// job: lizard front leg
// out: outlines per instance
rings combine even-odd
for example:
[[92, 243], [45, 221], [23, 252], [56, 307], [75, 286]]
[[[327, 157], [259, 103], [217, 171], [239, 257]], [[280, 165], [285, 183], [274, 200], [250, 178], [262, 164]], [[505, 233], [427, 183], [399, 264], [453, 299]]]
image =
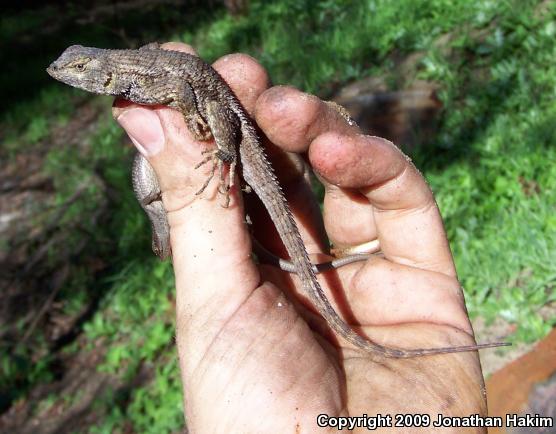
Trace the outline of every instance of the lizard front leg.
[[[233, 184], [236, 162], [237, 158], [235, 148], [238, 139], [240, 124], [235, 114], [224, 108], [217, 102], [209, 102], [205, 104], [206, 119], [201, 114], [198, 106], [199, 102], [190, 84], [183, 81], [178, 87], [175, 97], [168, 105], [179, 110], [182, 114], [190, 132], [196, 140], [205, 141], [214, 137], [218, 149], [205, 150], [201, 153], [207, 156], [194, 168], [196, 169], [211, 161], [212, 167], [208, 177], [202, 186], [195, 194], [200, 195], [207, 187], [218, 169], [220, 176], [219, 192], [226, 196], [224, 207], [229, 206], [229, 190]], [[224, 163], [230, 164], [230, 176], [227, 185], [224, 177]]]
[[180, 82], [179, 85], [175, 86], [176, 90], [171, 101], [168, 104], [168, 106], [179, 110], [182, 114], [190, 132], [196, 140], [203, 141], [211, 139], [213, 135], [207, 122], [200, 113], [196, 96], [190, 84], [186, 82]]
[[[161, 191], [157, 177], [151, 165], [139, 152], [134, 158], [132, 170], [132, 182], [135, 195], [138, 201], [150, 220], [152, 232], [152, 250], [162, 261], [171, 255], [170, 234], [166, 211], [161, 200]], [[163, 101], [170, 106], [180, 110], [193, 136], [198, 140], [209, 140], [212, 136], [207, 124], [200, 115], [197, 109], [194, 92], [189, 84], [185, 82], [181, 82], [175, 95], [167, 96], [168, 101]], [[150, 100], [144, 103], [162, 103], [162, 101]], [[149, 45], [142, 48], [146, 50], [157, 48]]]

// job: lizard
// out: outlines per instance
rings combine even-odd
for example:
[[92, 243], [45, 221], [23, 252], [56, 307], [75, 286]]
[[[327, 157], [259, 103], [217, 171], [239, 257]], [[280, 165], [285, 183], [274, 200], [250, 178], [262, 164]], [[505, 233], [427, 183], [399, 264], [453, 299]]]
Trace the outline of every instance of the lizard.
[[[202, 141], [213, 138], [217, 147], [203, 151], [204, 157], [195, 168], [212, 162], [210, 174], [197, 194], [201, 194], [218, 170], [221, 184], [219, 191], [227, 196], [226, 205], [229, 201], [229, 193], [234, 184], [235, 172], [240, 164], [242, 178], [263, 203], [284, 245], [303, 288], [312, 303], [336, 334], [372, 357], [405, 358], [446, 353], [475, 351], [480, 349], [508, 345], [507, 343], [495, 343], [450, 347], [411, 349], [394, 348], [380, 345], [359, 335], [339, 316], [327, 298], [318, 281], [293, 215], [263, 146], [255, 125], [231, 89], [217, 71], [199, 57], [187, 53], [162, 49], [155, 43], [137, 49], [105, 49], [71, 45], [47, 69], [48, 74], [66, 84], [92, 93], [116, 96], [144, 105], [165, 105], [180, 112], [193, 136]], [[151, 220], [153, 232], [153, 251], [163, 259], [171, 254], [168, 241], [169, 228], [155, 172], [145, 158], [138, 153], [133, 166], [133, 183], [136, 196]], [[226, 165], [229, 171], [227, 180], [223, 171]]]

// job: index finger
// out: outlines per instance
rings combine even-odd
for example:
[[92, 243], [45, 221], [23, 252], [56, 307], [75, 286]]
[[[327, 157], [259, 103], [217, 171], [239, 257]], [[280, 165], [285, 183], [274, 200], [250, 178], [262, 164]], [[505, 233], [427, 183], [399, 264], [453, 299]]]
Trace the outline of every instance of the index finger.
[[[277, 88], [265, 92], [257, 102], [256, 117], [259, 124], [270, 139], [284, 149], [299, 152], [308, 151], [310, 162], [318, 174], [322, 175], [326, 189], [324, 208], [324, 217], [327, 233], [332, 242], [339, 247], [365, 243], [378, 238], [384, 255], [392, 261], [455, 276], [455, 270], [439, 211], [431, 191], [422, 176], [406, 156], [390, 142], [380, 138], [360, 134], [358, 130], [347, 125], [341, 120], [331, 121], [325, 114], [332, 110], [322, 101], [318, 102], [320, 109], [315, 107], [317, 99], [289, 88]], [[313, 110], [301, 110], [311, 103]]]

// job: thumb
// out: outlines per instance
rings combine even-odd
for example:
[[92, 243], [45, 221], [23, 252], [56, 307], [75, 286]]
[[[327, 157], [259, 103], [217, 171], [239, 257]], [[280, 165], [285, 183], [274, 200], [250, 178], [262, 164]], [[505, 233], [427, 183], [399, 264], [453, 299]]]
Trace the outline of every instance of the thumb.
[[223, 198], [218, 192], [218, 175], [213, 179], [202, 194], [196, 195], [211, 171], [210, 163], [195, 170], [195, 166], [203, 159], [201, 152], [207, 145], [194, 139], [189, 133], [182, 115], [178, 111], [160, 106], [146, 107], [118, 100], [114, 108], [114, 116], [127, 133], [137, 148], [151, 164], [158, 178], [169, 223], [177, 294], [177, 315], [180, 340], [195, 347], [190, 354], [204, 354], [208, 345], [212, 342], [226, 321], [251, 294], [259, 284], [260, 277], [251, 257], [251, 246], [249, 234], [244, 223], [243, 204], [237, 190], [233, 189], [229, 208], [222, 207]]
[[[250, 296], [260, 283], [260, 276], [251, 258], [251, 244], [244, 220], [243, 203], [236, 187], [232, 189], [229, 208], [222, 208], [223, 198], [219, 196], [217, 175], [200, 195], [195, 195], [204, 184], [211, 170], [210, 163], [194, 169], [203, 158], [201, 152], [208, 145], [194, 139], [188, 130], [183, 115], [178, 111], [162, 106], [141, 106], [124, 101], [116, 101], [114, 116], [127, 132], [139, 151], [148, 159], [157, 175], [162, 192], [162, 197], [169, 221], [176, 283], [177, 335], [181, 354], [185, 350], [188, 354], [187, 363], [195, 366], [228, 320]], [[247, 108], [253, 106], [257, 96], [266, 86], [265, 71], [249, 58], [228, 56], [215, 64]], [[192, 53], [191, 48], [181, 44], [166, 45], [162, 47]]]

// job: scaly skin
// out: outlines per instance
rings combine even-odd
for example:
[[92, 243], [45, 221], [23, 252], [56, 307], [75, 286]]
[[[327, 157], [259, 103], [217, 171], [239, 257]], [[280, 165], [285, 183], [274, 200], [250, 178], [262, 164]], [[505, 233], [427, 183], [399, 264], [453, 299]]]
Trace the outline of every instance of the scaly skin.
[[[361, 337], [337, 314], [326, 297], [317, 279], [294, 218], [252, 122], [230, 88], [213, 68], [198, 57], [186, 53], [159, 49], [156, 45], [151, 44], [138, 50], [109, 50], [77, 46], [70, 46], [47, 70], [52, 77], [69, 85], [94, 93], [119, 96], [139, 104], [153, 104], [166, 105], [180, 111], [194, 137], [199, 140], [215, 139], [216, 149], [205, 153], [209, 155], [196, 167], [212, 162], [211, 176], [197, 194], [203, 192], [218, 168], [223, 192], [227, 195], [232, 185], [239, 152], [243, 178], [263, 202], [284, 244], [303, 287], [314, 305], [330, 326], [339, 336], [375, 357], [406, 358], [445, 353], [463, 352], [505, 345], [500, 343], [452, 347], [404, 350], [382, 346]], [[134, 189], [138, 199], [153, 224], [153, 249], [162, 258], [169, 256], [168, 225], [161, 203], [156, 178], [147, 161], [139, 157], [134, 166]], [[229, 165], [230, 174], [227, 181], [223, 175], [224, 164]]]

